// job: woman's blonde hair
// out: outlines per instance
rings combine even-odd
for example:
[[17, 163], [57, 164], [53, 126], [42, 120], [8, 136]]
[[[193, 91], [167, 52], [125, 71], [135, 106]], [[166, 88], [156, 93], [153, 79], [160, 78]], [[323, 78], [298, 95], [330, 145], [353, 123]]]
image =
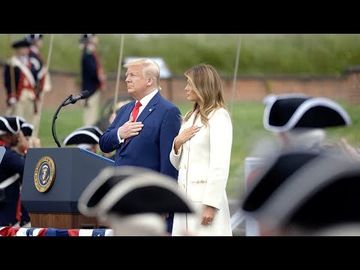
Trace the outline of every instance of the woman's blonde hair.
[[195, 119], [200, 115], [202, 123], [206, 125], [208, 124], [208, 117], [211, 112], [216, 109], [221, 108], [225, 108], [225, 104], [223, 96], [223, 91], [222, 82], [220, 77], [215, 68], [210, 65], [206, 64], [201, 64], [193, 67], [186, 71], [184, 74], [188, 80], [193, 90], [200, 99], [194, 104], [194, 108], [185, 115], [184, 120], [186, 121], [190, 118], [193, 113], [197, 113]]

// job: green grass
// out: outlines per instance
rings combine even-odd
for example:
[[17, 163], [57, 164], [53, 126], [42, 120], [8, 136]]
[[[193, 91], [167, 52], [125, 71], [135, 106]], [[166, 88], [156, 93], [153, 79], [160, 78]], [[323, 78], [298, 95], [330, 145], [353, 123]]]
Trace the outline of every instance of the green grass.
[[[230, 197], [238, 198], [243, 191], [244, 175], [244, 159], [251, 153], [259, 139], [273, 135], [263, 129], [262, 119], [263, 115], [263, 104], [251, 102], [234, 103], [231, 114], [233, 123], [233, 141], [231, 162], [230, 171], [230, 177], [228, 183], [227, 190]], [[342, 104], [349, 113], [353, 123], [349, 128], [334, 128], [327, 131], [328, 139], [334, 142], [341, 137], [347, 138], [349, 142], [356, 146], [360, 146], [360, 114], [360, 107]], [[60, 142], [71, 132], [82, 125], [82, 107], [65, 107], [60, 113], [57, 122], [57, 132]], [[44, 147], [56, 147], [51, 134], [51, 121], [55, 110], [44, 110], [41, 121], [40, 138]], [[177, 104], [183, 114], [191, 108], [191, 104]]]
[[[83, 109], [79, 107], [67, 107], [62, 109], [58, 115], [58, 119], [56, 121], [56, 131], [59, 142], [62, 143], [66, 136], [79, 127], [83, 126]], [[52, 136], [52, 132], [51, 127], [53, 116], [55, 112], [55, 109], [44, 109], [42, 113], [40, 129], [39, 130], [39, 134], [41, 141], [42, 147], [57, 147], [55, 142]]]
[[[241, 48], [238, 74], [244, 75], [267, 74], [328, 74], [337, 75], [342, 73], [346, 67], [360, 63], [360, 34], [344, 34], [340, 35], [330, 34], [261, 34], [247, 34], [241, 36]], [[236, 53], [239, 35], [230, 34], [181, 34], [143, 35], [125, 34], [123, 56], [163, 57], [172, 72], [177, 75], [182, 75], [186, 69], [194, 65], [205, 62], [214, 65], [222, 75], [232, 76], [234, 71]], [[80, 68], [80, 53], [78, 41], [80, 35], [74, 34], [56, 34], [54, 39], [53, 52], [50, 65], [50, 69], [79, 72]], [[107, 73], [116, 73], [118, 62], [120, 39], [120, 34], [100, 34], [99, 53]], [[0, 59], [6, 59], [11, 53], [9, 46], [11, 42], [24, 36], [20, 34], [13, 35], [0, 34]], [[43, 53], [46, 59], [50, 35], [45, 35]]]

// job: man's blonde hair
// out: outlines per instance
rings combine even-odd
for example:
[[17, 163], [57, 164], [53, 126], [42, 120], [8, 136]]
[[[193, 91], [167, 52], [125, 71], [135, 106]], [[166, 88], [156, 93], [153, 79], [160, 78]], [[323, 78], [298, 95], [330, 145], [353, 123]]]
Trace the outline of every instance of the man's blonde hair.
[[160, 86], [160, 69], [158, 64], [154, 61], [150, 59], [146, 58], [142, 58], [138, 59], [131, 61], [124, 65], [125, 68], [129, 68], [131, 66], [135, 66], [140, 65], [142, 66], [143, 76], [146, 78], [153, 78], [155, 83], [155, 86], [159, 88]]

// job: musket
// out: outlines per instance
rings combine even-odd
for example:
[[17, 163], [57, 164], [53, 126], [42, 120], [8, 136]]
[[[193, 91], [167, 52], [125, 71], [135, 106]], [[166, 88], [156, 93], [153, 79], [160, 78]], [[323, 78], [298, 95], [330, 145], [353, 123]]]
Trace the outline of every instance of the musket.
[[119, 53], [119, 57], [117, 73], [115, 91], [114, 102], [113, 106], [112, 113], [115, 113], [116, 111], [116, 107], [118, 100], [118, 96], [120, 79], [122, 62], [123, 53], [124, 41], [124, 34], [121, 34], [120, 46]]
[[[15, 75], [15, 71], [14, 67], [11, 62], [11, 57], [8, 49], [7, 51], [7, 55], [9, 58], [9, 62], [10, 80], [10, 94], [14, 93], [16, 96], [16, 88]], [[7, 36], [8, 48], [10, 47], [11, 37], [9, 33]]]

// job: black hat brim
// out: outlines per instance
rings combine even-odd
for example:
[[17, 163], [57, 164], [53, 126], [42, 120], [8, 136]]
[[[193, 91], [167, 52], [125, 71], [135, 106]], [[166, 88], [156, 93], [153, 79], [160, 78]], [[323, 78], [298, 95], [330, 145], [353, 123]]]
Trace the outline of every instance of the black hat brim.
[[64, 141], [64, 145], [70, 145], [89, 144], [98, 144], [99, 142], [99, 137], [95, 134], [89, 131], [85, 130], [77, 130], [79, 131], [75, 131], [67, 136]]
[[24, 40], [16, 41], [12, 44], [12, 48], [16, 49], [21, 48], [29, 48], [31, 45], [31, 43], [25, 39]]
[[156, 213], [160, 214], [172, 212], [181, 212], [183, 213], [194, 212], [193, 208], [179, 191], [176, 182], [171, 178], [156, 172], [146, 169], [142, 169], [135, 167], [123, 166], [119, 168], [109, 168], [96, 178], [84, 192], [79, 201], [79, 210], [83, 213], [87, 215], [105, 216], [110, 214], [123, 215], [132, 215], [146, 213]]
[[254, 181], [253, 185], [245, 195], [242, 204], [242, 209], [247, 212], [254, 212], [260, 209], [278, 188], [286, 182], [292, 174], [293, 174], [303, 166], [319, 155], [318, 153], [306, 151], [289, 151], [287, 152], [283, 152], [271, 162], [264, 166], [262, 170], [253, 180]]
[[264, 112], [263, 120], [264, 128], [273, 132], [284, 132], [296, 128], [324, 128], [338, 126], [346, 126], [351, 124], [351, 119], [347, 112], [337, 103], [329, 99], [320, 97], [312, 98], [303, 96], [291, 95], [284, 95], [282, 96], [272, 96], [267, 103]]
[[360, 169], [357, 163], [349, 162], [344, 154], [338, 154], [337, 156], [331, 155], [321, 155], [306, 164], [284, 182], [268, 200], [261, 209], [253, 213], [255, 218], [267, 225], [267, 229], [271, 229], [292, 226], [309, 231], [316, 230], [330, 226], [343, 223], [360, 223], [360, 212], [358, 208], [360, 201], [359, 191], [360, 189]]

